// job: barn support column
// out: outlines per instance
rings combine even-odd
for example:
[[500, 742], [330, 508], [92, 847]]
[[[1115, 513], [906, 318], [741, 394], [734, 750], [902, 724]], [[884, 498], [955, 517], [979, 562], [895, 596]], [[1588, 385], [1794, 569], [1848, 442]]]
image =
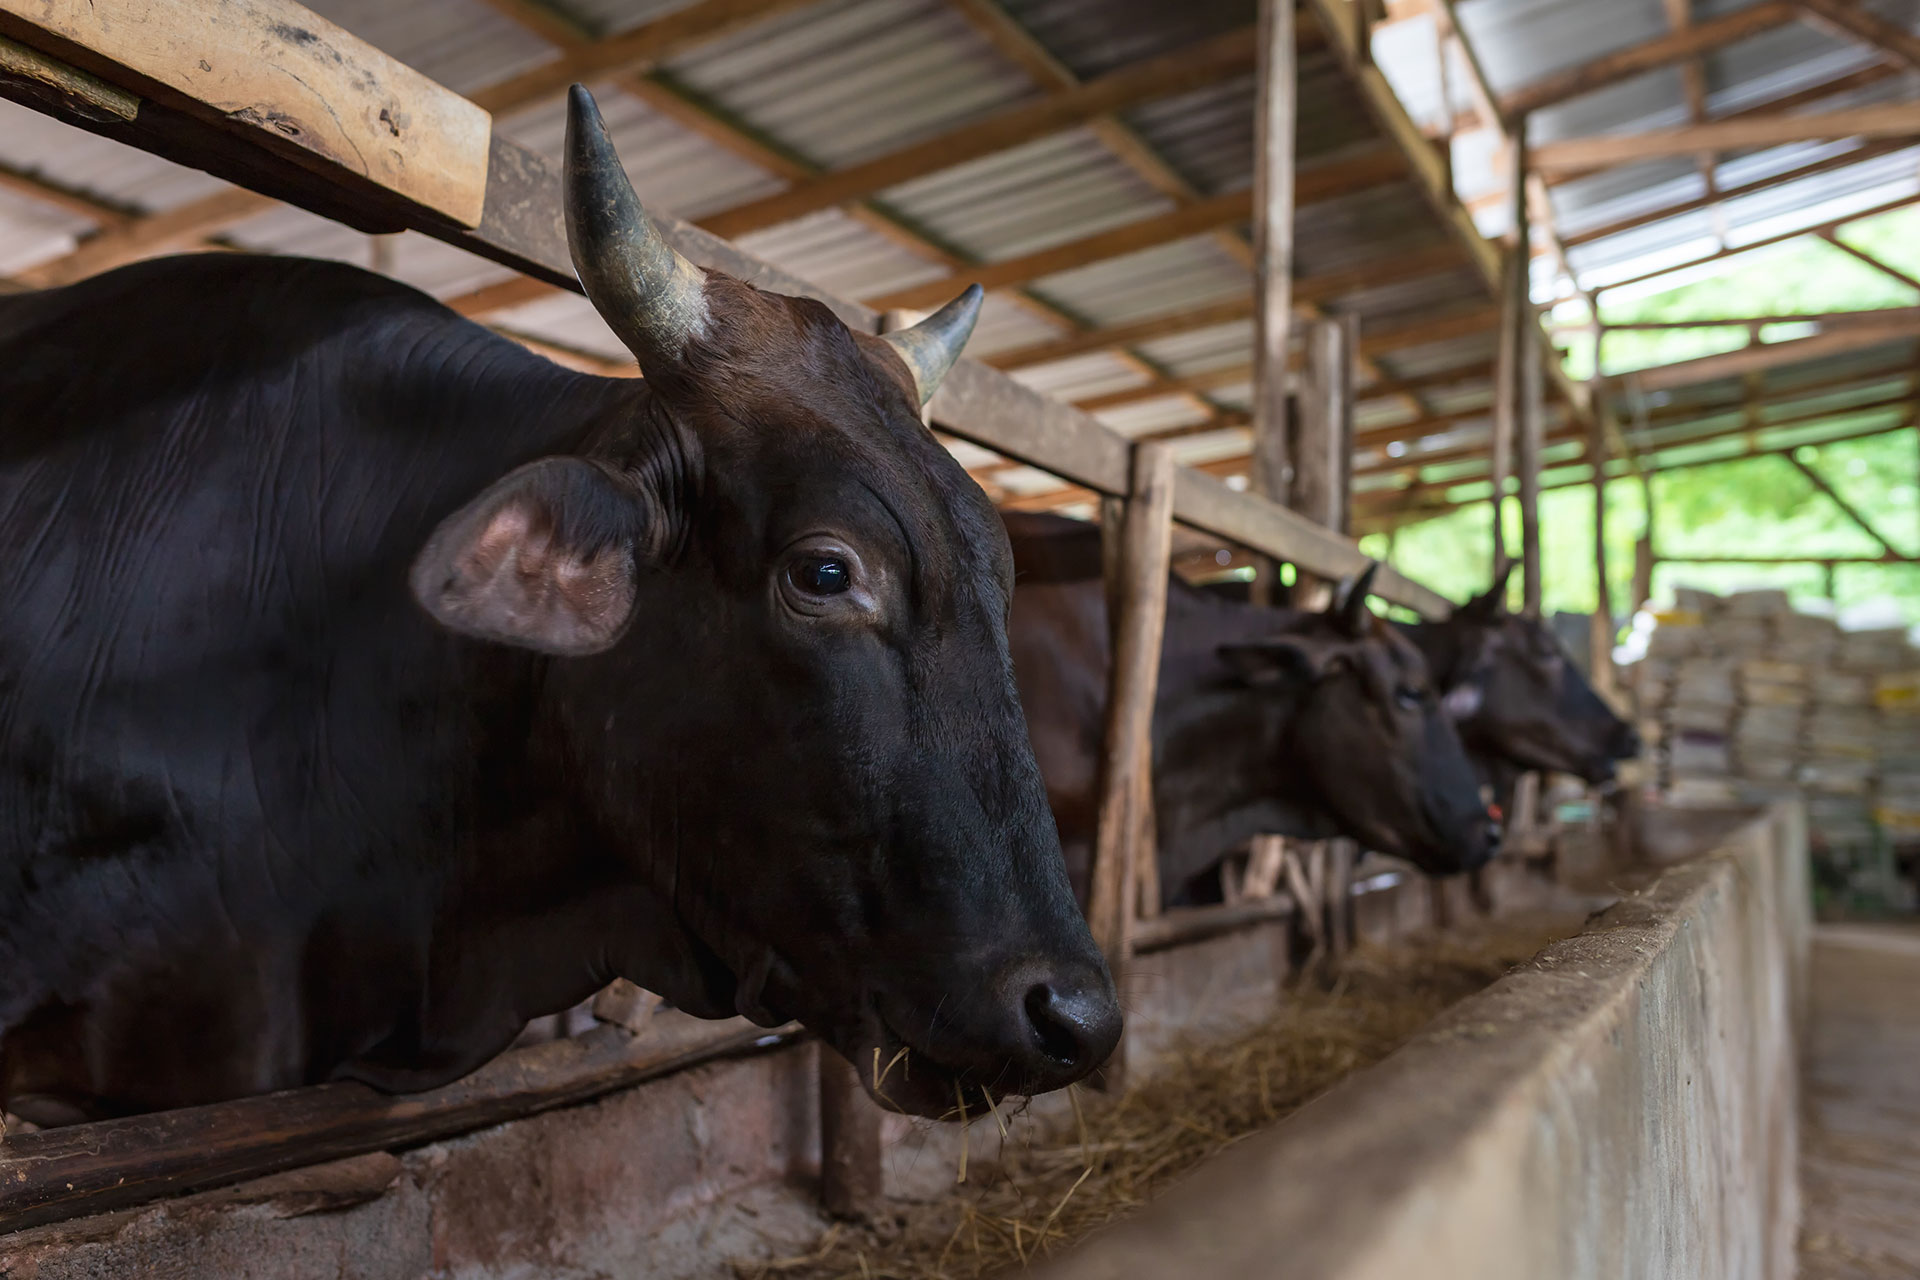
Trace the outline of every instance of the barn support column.
[[1528, 161], [1527, 120], [1522, 116], [1515, 121], [1511, 136], [1516, 187], [1511, 285], [1516, 326], [1515, 341], [1517, 411], [1515, 452], [1521, 523], [1524, 610], [1539, 617], [1542, 605], [1539, 515], [1539, 473], [1543, 439], [1542, 404], [1543, 389], [1542, 334], [1530, 296], [1531, 224], [1525, 192]]
[[[1253, 491], [1285, 504], [1293, 481], [1293, 460], [1289, 455], [1288, 406], [1288, 371], [1291, 330], [1296, 104], [1295, 0], [1261, 0], [1259, 8], [1254, 194], [1255, 340], [1251, 479]], [[1277, 601], [1278, 562], [1263, 557], [1258, 561], [1251, 596], [1257, 604]]]
[[[1357, 318], [1329, 318], [1316, 321], [1306, 331], [1303, 375], [1292, 439], [1295, 470], [1289, 506], [1317, 523], [1344, 535], [1350, 529], [1353, 443], [1353, 371], [1357, 342]], [[1335, 839], [1312, 851], [1307, 863], [1325, 869], [1321, 876], [1288, 876], [1317, 958], [1321, 953], [1336, 958], [1346, 953], [1353, 935], [1350, 886], [1359, 851], [1350, 840]], [[1296, 573], [1294, 605], [1304, 608], [1321, 608], [1338, 584]], [[1302, 883], [1318, 886], [1316, 896], [1300, 897]]]
[[[1117, 537], [1106, 540], [1117, 552], [1109, 562], [1109, 599], [1118, 603], [1112, 617], [1113, 643], [1102, 758], [1100, 803], [1088, 913], [1089, 923], [1124, 998], [1142, 869], [1153, 856], [1146, 823], [1151, 809], [1152, 723], [1165, 621], [1172, 532], [1173, 454], [1166, 444], [1145, 442], [1133, 446], [1130, 490]], [[1102, 1074], [1103, 1087], [1114, 1088], [1122, 1077], [1123, 1049]]]
[[1509, 557], [1503, 516], [1510, 478], [1515, 470], [1515, 453], [1524, 432], [1523, 407], [1529, 333], [1537, 329], [1531, 307], [1527, 276], [1529, 265], [1527, 249], [1529, 219], [1526, 190], [1526, 130], [1524, 118], [1510, 125], [1507, 147], [1512, 223], [1501, 273], [1501, 324], [1496, 364], [1496, 395], [1490, 469], [1492, 484], [1492, 573], [1496, 579], [1506, 567]]
[[1590, 677], [1596, 689], [1604, 695], [1612, 695], [1615, 682], [1611, 653], [1615, 633], [1612, 615], [1612, 600], [1608, 575], [1607, 528], [1607, 466], [1609, 451], [1605, 427], [1610, 410], [1595, 396], [1593, 419], [1589, 426], [1588, 455], [1593, 470], [1592, 481], [1594, 504], [1594, 559], [1596, 578], [1596, 601], [1590, 629]]

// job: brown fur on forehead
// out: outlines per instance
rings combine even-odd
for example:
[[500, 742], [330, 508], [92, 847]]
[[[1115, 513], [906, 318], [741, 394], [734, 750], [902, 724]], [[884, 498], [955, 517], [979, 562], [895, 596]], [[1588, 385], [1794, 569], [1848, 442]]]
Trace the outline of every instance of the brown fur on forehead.
[[[916, 566], [936, 591], [949, 577], [993, 583], [1003, 595], [1011, 588], [1011, 561], [1002, 524], [982, 491], [921, 421], [911, 375], [891, 347], [875, 336], [855, 333], [821, 302], [761, 291], [724, 273], [708, 271], [709, 329], [688, 348], [678, 392], [692, 387], [735, 422], [783, 446], [830, 452], [882, 496], [914, 546]], [[957, 563], [930, 558], [929, 551], [944, 544], [953, 547]]]

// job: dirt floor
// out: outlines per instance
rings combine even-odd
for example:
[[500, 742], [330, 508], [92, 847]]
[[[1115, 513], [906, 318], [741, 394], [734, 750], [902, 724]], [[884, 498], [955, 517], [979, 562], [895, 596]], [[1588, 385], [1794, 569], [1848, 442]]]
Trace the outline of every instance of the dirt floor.
[[1804, 1222], [1801, 1248], [1802, 1280], [1917, 1280], [1920, 1276], [1920, 925], [1821, 925], [1814, 938], [1811, 1045], [1807, 1063], [1807, 1126], [1803, 1135]]

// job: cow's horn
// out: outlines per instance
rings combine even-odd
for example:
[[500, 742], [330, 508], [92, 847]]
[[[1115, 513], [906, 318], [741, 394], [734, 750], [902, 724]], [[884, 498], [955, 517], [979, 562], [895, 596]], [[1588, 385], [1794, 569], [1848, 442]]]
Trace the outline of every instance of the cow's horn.
[[1367, 566], [1353, 582], [1344, 595], [1332, 608], [1336, 612], [1343, 630], [1348, 634], [1357, 638], [1363, 636], [1368, 613], [1365, 602], [1371, 591], [1372, 582], [1380, 566], [1380, 562], [1370, 560]]
[[620, 162], [592, 95], [577, 83], [570, 89], [565, 162], [565, 212], [570, 254], [586, 296], [638, 360], [643, 372], [654, 372], [677, 362], [687, 341], [704, 333], [708, 319], [704, 272], [668, 245], [643, 209]]
[[924, 406], [932, 397], [946, 374], [957, 360], [977, 321], [984, 294], [981, 286], [974, 284], [940, 309], [913, 326], [883, 335], [914, 376], [920, 404]]

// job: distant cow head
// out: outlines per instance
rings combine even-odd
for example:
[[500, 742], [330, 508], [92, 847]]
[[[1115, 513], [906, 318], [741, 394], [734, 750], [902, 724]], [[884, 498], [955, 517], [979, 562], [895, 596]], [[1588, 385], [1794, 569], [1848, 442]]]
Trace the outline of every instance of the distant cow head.
[[1593, 784], [1612, 779], [1615, 761], [1639, 754], [1639, 735], [1600, 698], [1541, 619], [1509, 612], [1504, 601], [1511, 563], [1488, 592], [1457, 608], [1448, 621], [1428, 629], [1442, 643], [1425, 645], [1446, 692], [1446, 701], [1470, 750], [1526, 770], [1549, 770], [1576, 775]]
[[1296, 698], [1287, 727], [1285, 767], [1304, 771], [1320, 800], [1346, 832], [1380, 852], [1405, 857], [1431, 873], [1450, 873], [1483, 865], [1497, 845], [1498, 832], [1480, 798], [1477, 780], [1450, 717], [1445, 714], [1418, 649], [1366, 609], [1365, 602], [1375, 566], [1369, 568], [1346, 594], [1321, 614], [1306, 615], [1299, 626], [1257, 643], [1222, 646], [1220, 654], [1250, 685]]
[[569, 125], [566, 200], [572, 253], [588, 296], [638, 358], [649, 390], [600, 449], [527, 465], [444, 522], [415, 564], [415, 594], [447, 627], [558, 656], [546, 678], [552, 725], [582, 817], [665, 898], [684, 933], [627, 976], [706, 1016], [739, 1012], [768, 1025], [798, 1016], [850, 1059], [886, 1102], [931, 1116], [996, 1095], [1060, 1088], [1103, 1062], [1120, 1034], [1115, 988], [1072, 897], [1014, 689], [1004, 627], [1013, 578], [1007, 538], [986, 497], [920, 422], [919, 412], [970, 333], [981, 297], [976, 287], [914, 329], [882, 339], [851, 331], [819, 302], [770, 294], [680, 258], [640, 209], [589, 97], [576, 86]]

